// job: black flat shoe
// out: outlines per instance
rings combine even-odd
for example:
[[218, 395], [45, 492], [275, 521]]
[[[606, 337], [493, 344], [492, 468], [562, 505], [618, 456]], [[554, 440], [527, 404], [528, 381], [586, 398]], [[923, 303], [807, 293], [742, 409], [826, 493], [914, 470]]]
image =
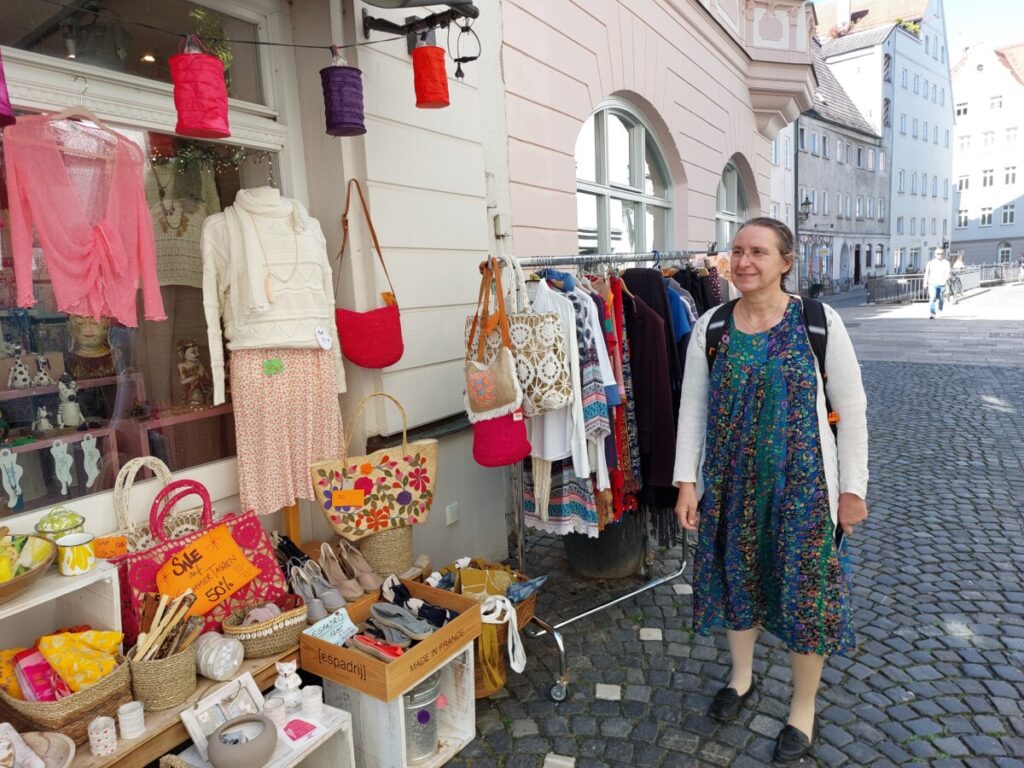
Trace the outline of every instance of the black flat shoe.
[[809, 741], [805, 734], [794, 726], [787, 724], [780, 732], [776, 740], [776, 744], [773, 756], [773, 762], [777, 764], [793, 764], [810, 755], [817, 740], [819, 725], [818, 716], [815, 714], [812, 737]]
[[726, 687], [718, 690], [708, 711], [708, 716], [721, 722], [729, 722], [736, 719], [756, 687], [755, 681], [752, 679], [748, 690], [741, 696], [734, 688]]

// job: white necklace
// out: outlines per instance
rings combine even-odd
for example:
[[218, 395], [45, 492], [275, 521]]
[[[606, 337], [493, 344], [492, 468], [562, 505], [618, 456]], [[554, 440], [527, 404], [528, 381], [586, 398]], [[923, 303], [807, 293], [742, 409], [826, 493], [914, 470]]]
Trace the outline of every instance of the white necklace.
[[259, 244], [263, 253], [265, 270], [264, 290], [268, 303], [274, 303], [272, 287], [272, 281], [274, 280], [283, 285], [291, 281], [297, 272], [299, 260], [299, 236], [296, 223], [293, 216], [292, 225], [292, 230], [294, 241], [294, 260], [288, 278], [283, 278], [274, 272], [269, 263], [268, 251], [255, 219], [253, 223]]

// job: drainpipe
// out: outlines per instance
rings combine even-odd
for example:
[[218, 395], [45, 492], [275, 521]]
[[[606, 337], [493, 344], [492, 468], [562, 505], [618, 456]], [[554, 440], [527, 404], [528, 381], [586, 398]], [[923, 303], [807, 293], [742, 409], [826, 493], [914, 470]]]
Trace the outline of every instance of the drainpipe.
[[799, 139], [799, 114], [794, 123], [794, 139], [793, 143], [794, 151], [793, 165], [794, 175], [794, 204], [793, 208], [794, 214], [794, 228], [793, 226], [796, 254], [793, 270], [794, 274], [794, 280], [792, 285], [794, 293], [799, 293], [799, 276], [802, 253], [799, 234], [800, 222], [800, 205], [801, 201], [799, 197], [799, 158], [800, 154]]

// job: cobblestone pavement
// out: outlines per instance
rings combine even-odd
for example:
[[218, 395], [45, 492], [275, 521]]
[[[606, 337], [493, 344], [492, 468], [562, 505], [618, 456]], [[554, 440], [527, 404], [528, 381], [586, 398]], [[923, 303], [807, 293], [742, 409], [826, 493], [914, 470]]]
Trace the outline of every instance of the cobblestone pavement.
[[[1024, 285], [997, 289], [961, 305], [939, 321], [928, 321], [920, 306], [894, 308], [841, 307], [861, 357], [870, 406], [871, 452], [870, 521], [849, 545], [854, 571], [858, 648], [853, 656], [828, 661], [818, 702], [823, 726], [815, 757], [822, 766], [1024, 766], [1024, 546], [1022, 532], [1024, 485]], [[546, 697], [558, 669], [555, 647], [548, 637], [527, 640], [528, 666], [495, 697], [477, 701], [478, 737], [449, 765], [466, 767], [735, 766], [769, 765], [774, 739], [787, 714], [791, 680], [786, 652], [771, 637], [762, 637], [754, 668], [760, 686], [738, 723], [722, 726], [704, 716], [711, 697], [727, 678], [728, 658], [723, 637], [704, 638], [691, 633], [690, 569], [684, 577], [564, 628], [571, 682], [567, 700], [557, 705]], [[528, 535], [527, 571], [552, 574], [539, 600], [538, 614], [556, 623], [641, 582], [593, 582], [569, 574], [559, 538]], [[679, 567], [678, 553], [656, 552], [656, 572]]]

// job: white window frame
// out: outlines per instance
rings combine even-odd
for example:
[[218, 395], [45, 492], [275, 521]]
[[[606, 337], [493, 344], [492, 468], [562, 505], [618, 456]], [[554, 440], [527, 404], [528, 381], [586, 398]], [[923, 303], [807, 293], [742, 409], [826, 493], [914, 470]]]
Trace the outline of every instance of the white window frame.
[[878, 213], [878, 221], [885, 221], [886, 208], [886, 204], [884, 198], [879, 198], [877, 207]]
[[957, 214], [956, 229], [964, 229], [968, 227], [969, 220], [968, 209], [958, 209]]
[[979, 226], [984, 227], [992, 226], [992, 221], [993, 207], [981, 207], [981, 213], [979, 222]]
[[737, 186], [737, 199], [739, 210], [733, 211], [720, 210], [718, 204], [718, 190], [716, 186], [716, 214], [715, 218], [716, 238], [720, 248], [730, 248], [732, 237], [728, 237], [728, 243], [724, 235], [724, 228], [732, 229], [733, 236], [740, 226], [747, 220], [750, 203], [750, 194], [744, 187], [742, 176], [736, 166], [729, 161], [725, 166], [719, 179], [718, 187], [722, 186], [727, 173], [734, 173]]
[[900, 216], [901, 217], [897, 217], [896, 224], [896, 234], [900, 235], [904, 234], [904, 217]]
[[1012, 259], [1012, 247], [1010, 243], [1003, 241], [997, 247], [997, 261], [1001, 264], [1010, 264]]
[[1006, 204], [1001, 207], [1002, 213], [1002, 225], [1011, 225], [1015, 223], [1015, 205], [1014, 201]]
[[1014, 185], [1016, 182], [1016, 166], [1008, 166], [1004, 168], [1004, 183], [1007, 185]]
[[[595, 137], [596, 181], [576, 179], [576, 192], [589, 194], [597, 197], [597, 252], [612, 253], [610, 212], [612, 199], [639, 205], [636, 219], [635, 246], [638, 251], [644, 251], [647, 240], [647, 209], [651, 206], [665, 211], [665, 248], [674, 244], [674, 184], [665, 160], [667, 156], [651, 124], [629, 101], [617, 97], [610, 97], [601, 102], [593, 114]], [[609, 115], [617, 115], [626, 121], [631, 135], [631, 148], [630, 167], [635, 170], [637, 185], [623, 185], [609, 180], [607, 162], [607, 120]], [[647, 137], [653, 142], [657, 155], [658, 170], [666, 181], [666, 196], [662, 198], [643, 192], [643, 170], [645, 166]]]

